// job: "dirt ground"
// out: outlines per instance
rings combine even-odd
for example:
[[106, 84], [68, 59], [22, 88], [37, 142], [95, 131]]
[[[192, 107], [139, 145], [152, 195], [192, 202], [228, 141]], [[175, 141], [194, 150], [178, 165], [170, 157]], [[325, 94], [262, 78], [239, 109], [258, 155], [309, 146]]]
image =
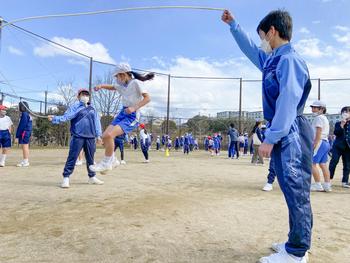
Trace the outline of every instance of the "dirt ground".
[[[67, 149], [52, 150], [47, 149], [43, 150], [36, 149], [31, 151], [31, 167], [19, 168], [14, 167], [20, 156], [19, 150], [14, 150], [8, 158], [7, 167], [0, 169], [0, 262], [201, 262], [256, 262], [260, 257], [271, 253], [270, 246], [272, 242], [285, 241], [287, 237], [288, 225], [287, 209], [282, 195], [276, 183], [274, 192], [267, 193], [260, 190], [266, 179], [267, 167], [249, 165], [249, 157], [244, 157], [239, 160], [230, 160], [225, 156], [211, 157], [202, 151], [185, 156], [180, 153], [171, 152], [169, 157], [165, 157], [163, 152], [150, 152], [151, 163], [143, 165], [141, 152], [126, 151], [127, 165], [117, 168], [108, 174], [98, 176], [106, 182], [103, 186], [87, 185], [86, 167], [77, 167], [71, 178], [71, 189], [59, 189], [62, 171], [67, 153]], [[350, 262], [350, 190], [340, 188], [340, 169], [338, 169], [332, 193], [312, 193], [312, 202], [314, 217], [313, 244], [310, 256], [310, 262]], [[97, 154], [99, 160], [103, 154], [101, 148]]]

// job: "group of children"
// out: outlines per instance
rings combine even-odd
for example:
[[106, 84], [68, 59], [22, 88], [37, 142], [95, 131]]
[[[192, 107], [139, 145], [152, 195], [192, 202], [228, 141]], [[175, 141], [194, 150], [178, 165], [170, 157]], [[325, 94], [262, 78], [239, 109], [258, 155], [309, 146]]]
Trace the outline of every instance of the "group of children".
[[[323, 102], [318, 100], [313, 102], [310, 106], [314, 115], [312, 123], [314, 137], [313, 145], [312, 174], [314, 182], [311, 186], [311, 191], [320, 192], [332, 192], [332, 186], [331, 181], [334, 177], [336, 167], [339, 162], [340, 158], [342, 158], [343, 165], [342, 188], [350, 188], [349, 180], [350, 168], [350, 106], [346, 106], [341, 109], [341, 121], [336, 122], [334, 128], [334, 139], [330, 134], [330, 127], [328, 119], [325, 115], [326, 111], [326, 104]], [[263, 188], [264, 191], [272, 191], [276, 175], [273, 166], [273, 162], [270, 162], [269, 171], [266, 184]], [[320, 170], [322, 171], [323, 179], [323, 184], [321, 181]], [[331, 158], [329, 162], [329, 157]]]
[[[29, 143], [32, 131], [32, 119], [28, 111], [28, 106], [27, 102], [21, 101], [18, 107], [21, 114], [18, 126], [16, 132], [15, 137], [19, 145], [21, 145], [23, 158], [17, 165], [17, 167], [25, 167], [29, 166]], [[7, 114], [7, 107], [3, 105], [0, 105], [0, 146], [1, 150], [0, 161], [0, 167], [5, 167], [7, 155], [9, 151], [12, 146], [12, 134], [14, 130], [13, 127], [13, 123], [11, 119]]]

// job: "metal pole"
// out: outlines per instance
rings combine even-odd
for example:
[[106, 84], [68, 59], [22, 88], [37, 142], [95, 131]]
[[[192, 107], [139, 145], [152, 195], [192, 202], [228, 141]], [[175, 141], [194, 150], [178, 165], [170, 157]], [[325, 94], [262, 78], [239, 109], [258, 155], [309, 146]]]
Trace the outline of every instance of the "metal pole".
[[318, 82], [318, 100], [322, 99], [321, 98], [321, 80], [319, 77]]
[[40, 100], [40, 115], [42, 112], [42, 102]]
[[240, 134], [242, 132], [241, 128], [242, 128], [241, 122], [242, 116], [242, 86], [243, 82], [241, 77], [240, 79], [240, 83], [239, 98], [239, 130]]
[[170, 104], [170, 86], [171, 76], [169, 73], [168, 78], [168, 88], [167, 103], [167, 110], [166, 125], [166, 134], [169, 135], [169, 120]]
[[0, 105], [3, 105], [4, 99], [5, 97], [3, 93], [1, 93], [1, 96]]
[[89, 91], [90, 103], [92, 100], [92, 71], [93, 63], [93, 59], [94, 58], [90, 57], [90, 64], [89, 79]]
[[45, 116], [47, 113], [47, 98], [48, 92], [46, 89], [45, 94], [45, 109], [44, 107], [45, 111]]

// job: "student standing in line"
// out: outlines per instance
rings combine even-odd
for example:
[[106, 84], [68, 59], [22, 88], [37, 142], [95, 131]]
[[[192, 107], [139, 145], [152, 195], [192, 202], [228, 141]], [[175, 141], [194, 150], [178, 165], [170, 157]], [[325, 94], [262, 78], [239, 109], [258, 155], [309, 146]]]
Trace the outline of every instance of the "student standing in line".
[[1, 150], [0, 161], [0, 167], [5, 167], [7, 155], [12, 145], [11, 135], [13, 131], [13, 123], [10, 117], [6, 115], [7, 113], [7, 109], [4, 105], [0, 105], [0, 147], [2, 151]]
[[115, 155], [115, 161], [114, 165], [116, 166], [120, 164], [124, 165], [126, 164], [124, 152], [124, 144], [126, 140], [127, 142], [126, 135], [125, 134], [115, 137], [114, 141], [115, 145], [114, 152], [119, 148], [121, 157], [120, 158], [120, 163], [117, 157]]
[[330, 163], [329, 162], [330, 178], [332, 179], [334, 178], [335, 170], [340, 158], [342, 158], [343, 167], [342, 188], [350, 188], [349, 180], [350, 168], [350, 106], [344, 106], [341, 110], [342, 121], [336, 122], [334, 130], [334, 134], [336, 137], [333, 144], [332, 151], [332, 157]]
[[146, 129], [145, 128], [145, 124], [141, 123], [143, 124], [140, 124], [140, 142], [141, 150], [145, 158], [144, 163], [149, 163], [149, 156], [148, 152], [149, 146], [149, 137]]
[[32, 131], [32, 119], [28, 111], [29, 107], [28, 103], [22, 100], [19, 104], [19, 111], [21, 112], [21, 116], [19, 124], [17, 128], [16, 135], [17, 140], [18, 138], [18, 143], [21, 145], [22, 149], [22, 153], [23, 157], [22, 161], [17, 164], [17, 167], [26, 167], [30, 165], [29, 162], [29, 147], [30, 139]]
[[262, 122], [258, 121], [257, 121], [252, 131], [253, 143], [254, 153], [252, 157], [251, 163], [254, 164], [264, 164], [263, 156], [259, 153], [259, 148], [263, 141], [261, 130]]
[[[314, 130], [314, 148], [313, 161], [312, 172], [315, 183], [311, 185], [311, 191], [320, 191], [331, 192], [332, 190], [330, 180], [330, 173], [327, 165], [328, 159], [328, 154], [330, 150], [330, 145], [328, 141], [329, 132], [330, 128], [328, 118], [324, 115], [326, 112], [326, 104], [321, 101], [315, 101], [311, 106], [312, 111], [315, 117], [312, 122], [312, 126]], [[317, 165], [321, 168], [323, 174], [324, 180], [324, 184], [322, 185], [319, 171]]]

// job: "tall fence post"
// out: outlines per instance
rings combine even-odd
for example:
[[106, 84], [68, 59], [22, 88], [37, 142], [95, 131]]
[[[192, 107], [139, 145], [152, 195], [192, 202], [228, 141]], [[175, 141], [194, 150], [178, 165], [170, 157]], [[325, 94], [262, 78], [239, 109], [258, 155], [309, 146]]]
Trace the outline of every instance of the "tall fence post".
[[321, 100], [321, 80], [322, 79], [318, 78], [318, 100]]
[[240, 83], [239, 98], [239, 131], [241, 134], [242, 130], [242, 87], [243, 81], [241, 77], [240, 79]]
[[168, 86], [167, 103], [167, 109], [166, 126], [166, 134], [169, 135], [169, 122], [170, 106], [170, 86], [171, 76], [169, 73], [168, 78]]
[[1, 96], [0, 105], [3, 105], [4, 99], [5, 97], [3, 93], [1, 93]]
[[46, 89], [45, 94], [45, 103], [44, 112], [46, 116], [47, 113], [47, 100], [48, 92]]
[[89, 77], [89, 92], [90, 102], [92, 102], [92, 71], [93, 63], [93, 59], [94, 58], [90, 57], [90, 62]]

